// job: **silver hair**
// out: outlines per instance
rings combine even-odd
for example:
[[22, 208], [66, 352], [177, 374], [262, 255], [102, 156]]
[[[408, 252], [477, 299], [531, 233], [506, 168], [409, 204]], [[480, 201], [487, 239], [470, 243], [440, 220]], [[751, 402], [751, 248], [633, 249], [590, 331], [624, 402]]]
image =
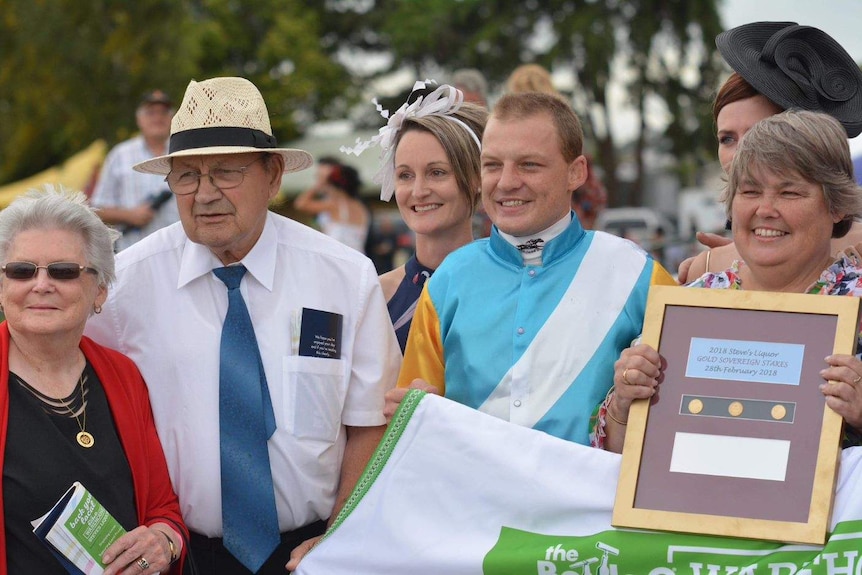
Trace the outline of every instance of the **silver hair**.
[[848, 232], [853, 220], [862, 214], [862, 188], [856, 183], [846, 132], [841, 124], [831, 116], [825, 113], [792, 109], [766, 118], [755, 124], [740, 141], [730, 168], [724, 196], [725, 207], [729, 217], [735, 193], [744, 180], [755, 178], [761, 169], [776, 174], [796, 174], [803, 179], [821, 186], [828, 210], [832, 214], [843, 214], [845, 218], [833, 226], [833, 237], [843, 237]]
[[82, 237], [87, 260], [86, 265], [97, 270], [99, 286], [108, 287], [115, 279], [115, 273], [113, 245], [120, 233], [105, 225], [87, 201], [85, 194], [49, 184], [39, 189], [31, 189], [12, 201], [8, 207], [0, 211], [0, 260], [5, 264], [8, 251], [16, 236], [22, 232], [35, 229], [62, 230], [78, 233]]
[[480, 93], [484, 98], [488, 91], [487, 82], [484, 76], [478, 69], [472, 68], [462, 68], [454, 72], [452, 78], [452, 83], [457, 89]]

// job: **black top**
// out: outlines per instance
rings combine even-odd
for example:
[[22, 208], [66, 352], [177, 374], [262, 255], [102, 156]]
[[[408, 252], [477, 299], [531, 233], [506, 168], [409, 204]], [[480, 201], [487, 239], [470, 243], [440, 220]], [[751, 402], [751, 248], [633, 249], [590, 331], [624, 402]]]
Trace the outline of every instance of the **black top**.
[[432, 275], [434, 270], [422, 265], [413, 255], [405, 264], [405, 276], [394, 294], [387, 304], [391, 320], [395, 329], [399, 344], [403, 353], [405, 349], [408, 335], [416, 305], [426, 280]]
[[[84, 385], [78, 385], [70, 396], [59, 401], [43, 395], [11, 372], [9, 379], [9, 413], [3, 473], [7, 561], [9, 575], [51, 574], [66, 575], [66, 571], [48, 549], [32, 532], [31, 521], [44, 515], [75, 481], [80, 481], [127, 531], [138, 526], [131, 471], [117, 433], [102, 385], [88, 361], [82, 374]], [[79, 421], [94, 438], [93, 447], [85, 448], [78, 444], [76, 436], [80, 430]]]

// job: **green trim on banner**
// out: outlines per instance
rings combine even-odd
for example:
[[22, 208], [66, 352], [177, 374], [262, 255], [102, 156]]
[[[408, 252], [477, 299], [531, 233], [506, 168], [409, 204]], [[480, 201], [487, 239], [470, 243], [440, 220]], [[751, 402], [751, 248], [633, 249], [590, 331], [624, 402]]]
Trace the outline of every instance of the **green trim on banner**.
[[483, 564], [483, 575], [509, 575], [513, 573], [544, 575], [621, 575], [630, 574], [653, 575], [858, 575], [862, 572], [862, 521], [854, 520], [838, 524], [825, 546], [789, 545], [762, 541], [665, 532], [622, 530], [606, 531], [583, 537], [546, 535], [503, 527], [496, 545], [486, 555]]
[[333, 523], [324, 535], [323, 540], [338, 528], [356, 507], [379, 476], [390, 457], [420, 402], [426, 394], [424, 391], [414, 389], [407, 392], [392, 418], [383, 437], [357, 483], [353, 491], [347, 500]]

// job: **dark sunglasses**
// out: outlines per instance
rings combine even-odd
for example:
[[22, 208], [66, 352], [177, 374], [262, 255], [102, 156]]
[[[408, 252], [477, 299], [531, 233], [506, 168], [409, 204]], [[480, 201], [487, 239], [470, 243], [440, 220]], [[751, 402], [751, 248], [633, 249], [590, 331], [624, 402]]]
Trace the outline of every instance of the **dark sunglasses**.
[[7, 278], [17, 280], [27, 280], [35, 277], [39, 269], [46, 269], [50, 278], [57, 280], [71, 280], [79, 278], [83, 271], [94, 274], [98, 274], [97, 270], [89, 267], [82, 266], [76, 263], [68, 262], [62, 262], [52, 263], [45, 266], [39, 266], [30, 262], [9, 262], [0, 268]]

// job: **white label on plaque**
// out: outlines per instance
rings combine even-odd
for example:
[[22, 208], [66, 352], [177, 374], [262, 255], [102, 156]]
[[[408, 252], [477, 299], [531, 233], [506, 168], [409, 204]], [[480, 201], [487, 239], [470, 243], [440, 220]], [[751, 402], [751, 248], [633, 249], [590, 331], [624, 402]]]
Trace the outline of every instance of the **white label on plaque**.
[[790, 442], [782, 440], [677, 432], [675, 437], [670, 467], [671, 472], [777, 481], [784, 481], [789, 457]]

